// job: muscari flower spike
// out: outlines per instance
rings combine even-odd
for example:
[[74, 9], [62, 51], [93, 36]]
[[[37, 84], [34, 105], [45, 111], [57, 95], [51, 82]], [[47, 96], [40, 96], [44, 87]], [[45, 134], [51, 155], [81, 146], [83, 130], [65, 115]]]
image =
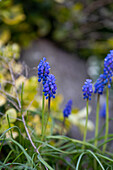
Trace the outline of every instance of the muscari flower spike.
[[107, 84], [109, 89], [111, 87], [111, 83], [113, 74], [113, 50], [110, 50], [110, 53], [105, 57], [104, 62], [104, 71], [103, 69], [104, 73], [105, 77], [106, 75], [105, 84]]
[[64, 109], [63, 112], [64, 117], [68, 117], [71, 113], [72, 107], [72, 100], [69, 100]]
[[87, 78], [82, 88], [84, 98], [83, 96], [83, 99], [86, 99], [91, 100], [91, 94], [93, 93], [92, 82], [91, 84], [92, 80], [88, 79]]
[[46, 100], [47, 99], [50, 97], [51, 99], [51, 97], [55, 98], [55, 94], [56, 94], [57, 87], [55, 83], [56, 80], [54, 75], [50, 74], [51, 75], [48, 75], [47, 79], [43, 87], [43, 91], [45, 96], [46, 96]]
[[106, 82], [106, 76], [103, 74], [101, 74], [100, 77], [99, 77], [94, 85], [95, 88], [94, 93], [103, 94], [104, 89]]
[[43, 60], [41, 60], [38, 66], [38, 82], [41, 82], [42, 79], [43, 83], [42, 81], [43, 84], [44, 85], [47, 79], [47, 75], [48, 77], [50, 70], [49, 72], [50, 67], [48, 62], [46, 62], [46, 58], [44, 56]]

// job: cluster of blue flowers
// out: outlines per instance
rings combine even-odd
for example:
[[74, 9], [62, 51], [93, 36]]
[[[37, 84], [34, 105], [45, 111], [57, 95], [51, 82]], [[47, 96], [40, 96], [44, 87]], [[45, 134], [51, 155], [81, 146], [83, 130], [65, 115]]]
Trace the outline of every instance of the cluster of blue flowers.
[[[104, 65], [103, 74], [101, 74], [94, 85], [95, 88], [94, 93], [98, 93], [98, 94], [102, 95], [104, 90], [104, 87], [107, 85], [109, 89], [111, 86], [112, 79], [113, 73], [113, 50], [110, 50], [110, 53], [105, 57], [104, 61]], [[92, 86], [91, 84], [91, 80], [87, 79], [85, 83], [85, 85], [84, 85], [82, 90], [83, 90], [84, 99], [88, 99], [91, 100], [91, 96], [92, 90], [91, 91]]]
[[51, 97], [55, 98], [55, 94], [56, 94], [57, 87], [55, 83], [56, 80], [54, 75], [50, 74], [49, 76], [50, 70], [49, 72], [50, 68], [49, 64], [50, 63], [46, 62], [46, 58], [43, 58], [43, 60], [41, 60], [38, 66], [38, 79], [39, 77], [38, 81], [40, 82], [42, 81], [43, 86], [43, 90], [44, 94], [46, 97], [47, 100], [50, 96], [51, 99]]
[[101, 74], [100, 77], [99, 77], [94, 85], [95, 88], [94, 93], [103, 94], [105, 84], [106, 76], [103, 74]]
[[113, 76], [113, 50], [110, 50], [110, 54], [108, 54], [104, 60], [104, 74], [105, 74], [109, 77]]
[[93, 88], [91, 87], [93, 87], [91, 82], [93, 81], [89, 79], [86, 79], [86, 81], [83, 86], [82, 88], [83, 94], [84, 97], [82, 98], [86, 99], [91, 100], [91, 96], [93, 92]]
[[63, 112], [64, 117], [68, 117], [71, 113], [72, 107], [72, 100], [69, 100], [64, 109]]
[[109, 89], [111, 87], [111, 83], [113, 74], [113, 50], [110, 50], [110, 53], [105, 57], [104, 61], [104, 65], [103, 74], [100, 75], [99, 79], [97, 79], [97, 81], [94, 86], [95, 86], [95, 91], [94, 92], [99, 94], [103, 94], [103, 92], [105, 85], [107, 85]]
[[42, 79], [43, 83], [42, 81], [43, 85], [46, 83], [47, 77], [48, 76], [50, 71], [49, 72], [50, 67], [48, 62], [46, 62], [46, 58], [44, 56], [43, 60], [41, 60], [38, 66], [38, 78], [39, 76], [38, 80], [40, 83]]
[[111, 83], [112, 79], [111, 78], [113, 75], [113, 50], [110, 50], [110, 52], [106, 57], [104, 60], [104, 68], [103, 72], [104, 70], [104, 74], [106, 77], [106, 83], [108, 86], [109, 89], [111, 87]]
[[54, 93], [55, 95], [56, 93], [57, 88], [55, 82], [56, 80], [54, 75], [50, 74], [49, 76], [48, 74], [47, 80], [43, 87], [43, 89], [44, 87], [43, 92], [46, 92], [44, 94], [46, 97], [47, 100], [50, 96], [51, 97], [55, 98], [55, 97]]

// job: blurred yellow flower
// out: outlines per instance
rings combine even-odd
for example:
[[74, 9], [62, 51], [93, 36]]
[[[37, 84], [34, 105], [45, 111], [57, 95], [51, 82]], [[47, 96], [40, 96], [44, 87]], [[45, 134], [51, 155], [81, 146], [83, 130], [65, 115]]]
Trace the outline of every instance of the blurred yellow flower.
[[18, 76], [20, 77], [16, 79], [15, 84], [17, 89], [23, 84], [21, 83], [26, 81], [26, 78], [22, 75], [20, 76]]
[[15, 61], [13, 61], [11, 67], [12, 65], [13, 72], [16, 74], [21, 74], [23, 70], [22, 71], [22, 67], [23, 69], [22, 64], [18, 63]]
[[0, 48], [0, 55], [4, 58], [2, 58], [3, 60], [6, 56], [6, 60], [7, 58], [11, 60], [13, 58], [18, 59], [20, 55], [20, 50], [19, 46], [15, 43], [14, 44], [5, 46], [5, 47]]
[[9, 30], [3, 29], [5, 30], [1, 30], [0, 33], [0, 47], [4, 45], [7, 41], [8, 43], [8, 41], [10, 38], [11, 37], [10, 32]]
[[6, 98], [4, 96], [0, 95], [0, 106], [3, 106], [6, 102]]
[[11, 109], [8, 109], [5, 113], [0, 119], [0, 133], [2, 133], [9, 128], [9, 126], [7, 116], [8, 115], [11, 128], [12, 127], [15, 125], [13, 123], [15, 122], [17, 117], [17, 113], [15, 109], [13, 108], [9, 108]]
[[17, 113], [15, 109], [13, 108], [11, 108], [6, 111], [4, 116], [3, 117], [4, 121], [8, 122], [7, 121], [7, 115], [8, 115], [10, 123], [14, 123], [15, 122], [17, 117]]

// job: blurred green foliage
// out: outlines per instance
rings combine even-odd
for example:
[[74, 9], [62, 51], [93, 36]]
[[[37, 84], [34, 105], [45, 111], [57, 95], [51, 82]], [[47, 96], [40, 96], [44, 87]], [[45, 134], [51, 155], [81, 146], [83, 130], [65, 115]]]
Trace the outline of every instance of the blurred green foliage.
[[6, 44], [9, 41], [18, 43], [22, 46], [26, 46], [33, 39], [40, 37], [48, 37], [55, 41], [60, 46], [71, 52], [76, 52], [82, 57], [86, 58], [93, 54], [102, 57], [108, 50], [113, 48], [113, 18], [112, 16], [113, 4], [112, 0], [104, 1], [106, 0], [96, 0], [98, 1], [88, 0], [84, 1], [82, 0], [78, 1], [70, 0], [71, 1], [63, 0], [35, 0], [29, 1], [31, 0], [26, 1], [18, 0], [1, 0], [0, 3], [0, 45]]

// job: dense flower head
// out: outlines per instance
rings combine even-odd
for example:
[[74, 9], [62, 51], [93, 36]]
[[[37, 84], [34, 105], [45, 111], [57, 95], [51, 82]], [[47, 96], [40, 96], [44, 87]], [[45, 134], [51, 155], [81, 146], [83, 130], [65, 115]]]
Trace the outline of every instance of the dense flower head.
[[44, 56], [43, 60], [41, 60], [38, 66], [38, 80], [40, 83], [42, 79], [43, 83], [43, 85], [44, 85], [47, 79], [48, 74], [49, 76], [49, 71], [50, 67], [48, 62], [46, 62], [46, 58]]
[[91, 84], [92, 80], [88, 79], [87, 78], [82, 88], [84, 98], [83, 96], [83, 99], [86, 99], [91, 100], [91, 94], [93, 93], [92, 82]]
[[45, 96], [46, 96], [46, 100], [47, 99], [50, 97], [51, 99], [51, 97], [55, 98], [55, 94], [56, 94], [57, 87], [55, 83], [56, 80], [54, 75], [50, 74], [51, 75], [48, 75], [47, 79], [43, 87], [43, 91]]
[[109, 89], [111, 87], [110, 83], [111, 85], [111, 78], [113, 75], [113, 50], [110, 50], [110, 53], [105, 57], [104, 62], [104, 68], [103, 72], [104, 70], [104, 74], [106, 77], [106, 84], [108, 84]]
[[103, 94], [103, 92], [106, 82], [106, 76], [103, 74], [101, 74], [100, 77], [99, 77], [94, 85], [95, 88], [94, 93]]
[[64, 117], [68, 117], [71, 113], [72, 107], [72, 100], [69, 100], [64, 109], [63, 112]]

